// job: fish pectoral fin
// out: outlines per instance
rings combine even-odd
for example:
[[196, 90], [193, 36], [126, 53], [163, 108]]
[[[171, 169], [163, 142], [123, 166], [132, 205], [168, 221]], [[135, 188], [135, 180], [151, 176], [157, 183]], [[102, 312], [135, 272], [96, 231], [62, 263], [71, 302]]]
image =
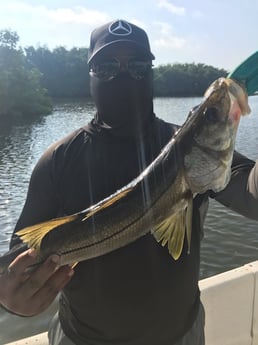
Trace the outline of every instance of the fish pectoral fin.
[[174, 214], [158, 225], [152, 232], [153, 235], [157, 241], [163, 246], [167, 244], [169, 252], [176, 261], [181, 255], [184, 243], [185, 232], [187, 236], [188, 250], [188, 254], [190, 251], [191, 233], [192, 227], [192, 202], [190, 202], [188, 207], [175, 214]]
[[67, 216], [59, 218], [54, 219], [24, 228], [20, 230], [16, 233], [21, 239], [23, 242], [27, 244], [30, 248], [35, 248], [33, 249], [38, 250], [40, 247], [41, 242], [45, 235], [59, 226], [73, 221], [78, 217], [75, 215], [70, 215], [72, 216]]
[[184, 241], [185, 231], [185, 209], [173, 215], [161, 223], [160, 223], [158, 227], [153, 230], [153, 235], [157, 241], [163, 246], [167, 244], [169, 252], [176, 261], [180, 257], [182, 250]]

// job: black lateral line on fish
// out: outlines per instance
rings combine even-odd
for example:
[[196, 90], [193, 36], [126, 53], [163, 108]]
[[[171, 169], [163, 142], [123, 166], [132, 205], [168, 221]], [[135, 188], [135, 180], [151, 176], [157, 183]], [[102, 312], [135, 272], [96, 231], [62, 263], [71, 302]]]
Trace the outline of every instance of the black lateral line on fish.
[[[115, 232], [104, 238], [91, 244], [82, 246], [75, 249], [64, 251], [59, 255], [66, 255], [81, 249], [86, 249], [107, 241], [111, 238], [123, 232], [127, 228], [138, 222], [138, 220], [142, 218], [147, 212], [151, 211], [152, 206], [153, 206], [161, 199], [164, 194], [164, 192], [160, 194], [160, 195], [148, 208], [144, 213], [138, 216], [135, 220], [130, 223], [125, 227], [121, 228], [119, 231]], [[151, 228], [150, 230], [147, 232], [150, 232]]]

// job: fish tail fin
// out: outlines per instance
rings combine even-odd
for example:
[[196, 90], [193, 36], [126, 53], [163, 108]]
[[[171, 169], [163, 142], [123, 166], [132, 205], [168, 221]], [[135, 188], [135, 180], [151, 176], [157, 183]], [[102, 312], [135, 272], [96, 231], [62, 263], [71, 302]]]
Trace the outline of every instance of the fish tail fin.
[[178, 260], [182, 252], [183, 247], [184, 243], [185, 235], [186, 233], [187, 239], [188, 249], [188, 253], [190, 253], [191, 232], [192, 228], [192, 201], [189, 202], [189, 207], [171, 216], [161, 223], [151, 232], [157, 241], [163, 246], [167, 244], [169, 252], [174, 260]]

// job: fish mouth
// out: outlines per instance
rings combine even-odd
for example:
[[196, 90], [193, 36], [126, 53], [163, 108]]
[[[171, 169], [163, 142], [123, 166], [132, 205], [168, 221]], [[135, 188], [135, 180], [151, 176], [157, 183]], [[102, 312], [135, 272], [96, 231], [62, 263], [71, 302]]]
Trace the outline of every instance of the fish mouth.
[[236, 119], [239, 117], [238, 116], [250, 114], [251, 110], [248, 103], [248, 96], [245, 87], [239, 82], [235, 80], [228, 78], [219, 78], [213, 82], [207, 90], [204, 95], [205, 98], [207, 98], [215, 91], [220, 89], [222, 90], [223, 89], [227, 91], [229, 95], [231, 101], [231, 105], [237, 102], [239, 106], [240, 110], [240, 115], [239, 113], [232, 116], [232, 119]]
[[229, 93], [232, 103], [237, 102], [240, 109], [240, 116], [250, 114], [251, 110], [249, 105], [248, 102], [248, 95], [244, 86], [240, 83], [235, 80], [228, 78], [223, 79], [228, 86], [228, 89]]

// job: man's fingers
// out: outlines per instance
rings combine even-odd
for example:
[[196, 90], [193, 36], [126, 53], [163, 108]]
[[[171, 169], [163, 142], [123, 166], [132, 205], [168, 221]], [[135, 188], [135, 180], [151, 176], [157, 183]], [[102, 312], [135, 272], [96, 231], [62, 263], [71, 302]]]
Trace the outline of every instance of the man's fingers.
[[24, 298], [29, 298], [35, 294], [37, 293], [37, 291], [41, 289], [58, 268], [59, 266], [59, 256], [57, 255], [51, 255], [48, 259], [35, 270], [28, 275], [26, 280], [20, 288], [20, 293], [24, 294]]
[[44, 305], [46, 304], [47, 306], [52, 303], [56, 296], [70, 280], [73, 275], [74, 272], [72, 268], [68, 266], [62, 266], [53, 274], [45, 284], [33, 297], [35, 300], [39, 301], [43, 301], [45, 302], [41, 303], [40, 308], [42, 311], [45, 309]]
[[52, 255], [36, 268], [30, 269], [31, 266], [37, 263], [36, 252], [30, 249], [17, 256], [17, 258], [10, 264], [6, 273], [0, 277], [0, 282], [1, 304], [9, 310], [21, 315], [30, 316], [37, 314], [46, 309], [53, 301], [61, 289], [66, 285], [73, 275], [73, 269], [69, 266], [65, 266], [59, 267], [60, 259], [58, 255]]
[[31, 316], [39, 313], [46, 309], [53, 301], [61, 289], [66, 285], [73, 275], [73, 269], [69, 266], [65, 266], [59, 267], [59, 256], [55, 255], [51, 255], [46, 261], [33, 271], [27, 270], [27, 268], [36, 262], [34, 257], [30, 257], [30, 253], [25, 252], [20, 255], [9, 267], [9, 272], [1, 278], [5, 280], [5, 290], [2, 294], [4, 297], [2, 303], [6, 308], [20, 315]]
[[28, 300], [30, 301], [29, 306], [27, 306], [26, 311], [22, 314], [28, 316], [32, 316], [41, 312], [42, 312], [53, 302], [57, 295], [62, 289], [70, 280], [73, 274], [73, 269], [68, 266], [63, 266], [56, 270], [53, 274], [44, 284], [40, 289], [37, 289], [40, 283], [35, 281], [33, 283], [29, 282], [30, 286], [31, 287], [27, 286], [27, 290], [31, 291], [36, 291], [33, 296], [29, 296]]
[[32, 265], [36, 262], [36, 254], [35, 250], [31, 249], [30, 249], [26, 251], [17, 256], [13, 262], [9, 265], [8, 270], [8, 274], [10, 278], [15, 279], [18, 277], [22, 276], [27, 268]]

